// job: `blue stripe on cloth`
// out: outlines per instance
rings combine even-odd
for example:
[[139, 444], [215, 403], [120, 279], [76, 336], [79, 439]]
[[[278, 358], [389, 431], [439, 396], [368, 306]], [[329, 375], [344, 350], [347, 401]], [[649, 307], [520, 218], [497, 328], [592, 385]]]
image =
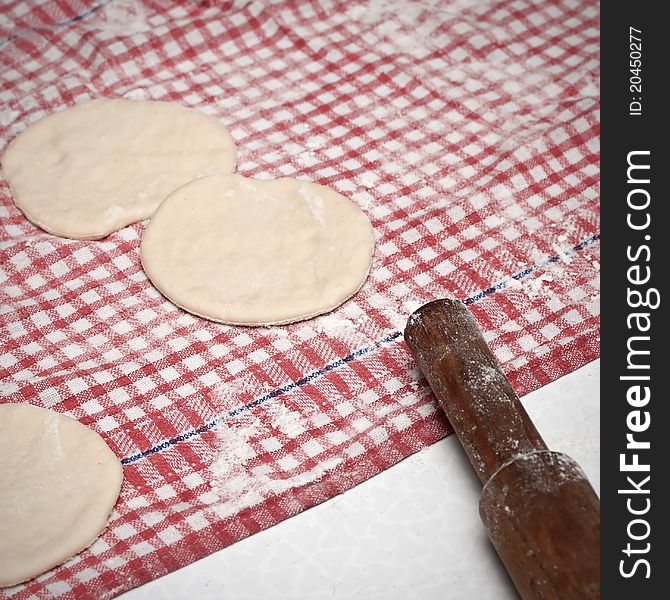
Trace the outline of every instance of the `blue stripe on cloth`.
[[462, 301], [467, 305], [469, 305], [479, 301], [495, 292], [508, 287], [511, 280], [520, 280], [537, 271], [561, 260], [565, 257], [574, 255], [583, 249], [593, 244], [600, 239], [600, 233], [597, 233], [582, 241], [561, 255], [557, 254], [551, 256], [543, 262], [531, 267], [526, 268], [513, 275], [508, 279], [500, 282]]
[[[48, 26], [43, 26], [54, 28], [66, 26], [79, 21], [89, 16], [114, 1], [115, 0], [103, 0], [102, 2], [80, 14], [62, 21], [54, 23]], [[35, 28], [23, 28], [0, 40], [0, 47], [1, 47], [26, 33], [35, 30]]]
[[165, 441], [143, 452], [132, 455], [121, 460], [121, 464], [130, 464], [149, 455], [163, 450], [175, 444], [207, 431], [231, 418], [256, 407], [271, 399], [278, 397], [294, 389], [302, 386], [312, 381], [320, 376], [362, 356], [367, 354], [383, 345], [391, 342], [400, 336], [401, 332], [394, 332], [373, 344], [359, 349], [343, 357], [332, 362], [302, 378], [270, 392], [246, 404], [231, 410], [225, 415], [212, 420], [202, 426]]
[[[125, 465], [133, 463], [149, 455], [165, 450], [171, 446], [207, 431], [235, 416], [252, 409], [270, 400], [308, 383], [327, 373], [369, 353], [382, 346], [390, 343], [401, 337], [402, 333], [397, 331], [368, 346], [359, 349], [343, 357], [332, 362], [302, 378], [270, 392], [246, 404], [231, 410], [227, 414], [212, 420], [203, 425], [160, 443], [147, 450], [122, 459], [121, 463]], [[521, 280], [536, 271], [559, 261], [565, 256], [570, 256], [593, 244], [600, 239], [600, 234], [596, 233], [573, 247], [562, 255], [556, 254], [536, 266], [526, 268], [513, 275], [508, 279], [498, 283], [464, 300], [465, 305], [469, 305], [479, 301], [502, 289], [506, 288], [511, 280]]]

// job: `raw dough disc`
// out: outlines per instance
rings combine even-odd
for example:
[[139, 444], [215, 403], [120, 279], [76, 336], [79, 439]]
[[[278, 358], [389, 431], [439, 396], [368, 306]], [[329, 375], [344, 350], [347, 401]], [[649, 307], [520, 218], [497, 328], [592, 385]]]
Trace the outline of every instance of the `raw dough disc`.
[[27, 404], [0, 404], [0, 587], [17, 584], [40, 574], [59, 564], [90, 545], [102, 531], [119, 494], [123, 475], [119, 460], [98, 434], [75, 420], [52, 411]]
[[137, 101], [125, 99], [97, 99], [51, 115], [33, 124], [15, 138], [2, 158], [2, 171], [11, 188], [15, 203], [33, 223], [52, 234], [75, 239], [98, 239], [134, 222], [151, 216], [161, 201], [179, 186], [198, 177], [219, 172], [233, 173], [236, 162], [235, 145], [226, 127], [212, 117], [173, 103]]
[[177, 190], [163, 202], [152, 218], [142, 237], [141, 258], [148, 277], [165, 296], [189, 312], [219, 322], [243, 325], [261, 325], [280, 324], [301, 320], [332, 310], [358, 291], [369, 273], [374, 245], [373, 231], [367, 216], [347, 198], [324, 186], [295, 179], [255, 180], [236, 175], [216, 175], [194, 181]]

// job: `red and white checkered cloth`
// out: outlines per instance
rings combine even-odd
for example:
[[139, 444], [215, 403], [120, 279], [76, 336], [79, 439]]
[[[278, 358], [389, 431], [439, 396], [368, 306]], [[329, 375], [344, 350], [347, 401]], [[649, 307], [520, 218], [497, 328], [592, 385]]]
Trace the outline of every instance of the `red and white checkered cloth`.
[[373, 269], [361, 292], [330, 315], [289, 326], [253, 329], [218, 325], [187, 314], [164, 299], [145, 278], [137, 253], [144, 224], [136, 224], [97, 242], [62, 240], [33, 227], [14, 206], [6, 183], [0, 183], [0, 401], [28, 402], [66, 413], [101, 433], [125, 464], [125, 483], [108, 529], [88, 550], [35, 580], [0, 592], [2, 598], [107, 598], [180, 567], [344, 491], [448, 433], [448, 427], [403, 343], [401, 332], [410, 312], [424, 302], [446, 296], [467, 300], [515, 389], [523, 395], [598, 356], [599, 174], [599, 15], [597, 2], [428, 0], [183, 2], [114, 0], [4, 1], [0, 22], [0, 152], [17, 133], [47, 114], [97, 96], [174, 100], [217, 117], [229, 127], [238, 147], [240, 174], [265, 177], [297, 176], [329, 185], [355, 201], [371, 218], [377, 238]]

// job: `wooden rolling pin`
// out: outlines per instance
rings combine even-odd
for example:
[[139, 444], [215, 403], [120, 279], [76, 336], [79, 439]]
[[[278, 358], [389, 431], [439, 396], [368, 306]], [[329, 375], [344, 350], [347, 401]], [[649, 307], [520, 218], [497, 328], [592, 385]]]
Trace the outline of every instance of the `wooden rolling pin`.
[[522, 599], [594, 599], [600, 597], [600, 515], [599, 500], [582, 470], [572, 458], [549, 450], [516, 395], [483, 337], [473, 317], [462, 302], [443, 299], [426, 304], [410, 316], [404, 334], [405, 340], [460, 440], [484, 486], [479, 505], [479, 512], [490, 538], [516, 587]]

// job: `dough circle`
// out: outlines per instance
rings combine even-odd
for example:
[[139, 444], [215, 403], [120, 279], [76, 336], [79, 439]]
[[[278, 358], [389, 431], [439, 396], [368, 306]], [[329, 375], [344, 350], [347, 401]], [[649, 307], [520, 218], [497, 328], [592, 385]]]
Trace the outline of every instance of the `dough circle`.
[[192, 109], [168, 102], [138, 101], [119, 98], [94, 100], [48, 116], [30, 126], [12, 141], [2, 159], [2, 172], [9, 184], [16, 205], [30, 221], [50, 233], [72, 239], [99, 239], [127, 225], [151, 216], [162, 200], [181, 185], [198, 177], [219, 172], [233, 173], [236, 162], [235, 145], [226, 127], [215, 119]]
[[91, 544], [105, 528], [108, 517], [118, 497], [123, 477], [121, 463], [98, 434], [75, 420], [52, 411], [27, 404], [0, 404], [0, 587], [14, 585], [38, 575], [63, 562]]
[[170, 195], [154, 214], [142, 237], [141, 258], [145, 272], [157, 288], [178, 306], [194, 314], [223, 323], [252, 326], [282, 324], [306, 319], [332, 310], [357, 292], [365, 280], [370, 269], [374, 245], [373, 231], [369, 219], [357, 206], [340, 194], [322, 185], [295, 179], [257, 180], [235, 175], [216, 175], [191, 182]]

